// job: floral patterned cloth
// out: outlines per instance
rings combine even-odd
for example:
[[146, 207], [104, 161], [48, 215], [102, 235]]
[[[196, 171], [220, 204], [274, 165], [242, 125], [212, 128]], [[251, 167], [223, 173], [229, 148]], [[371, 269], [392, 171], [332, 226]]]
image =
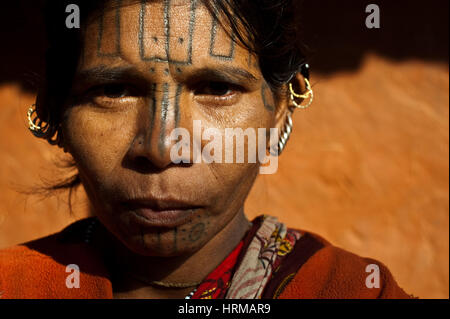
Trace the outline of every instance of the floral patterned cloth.
[[247, 235], [219, 266], [201, 283], [192, 299], [215, 299], [219, 298], [236, 299], [260, 299], [274, 272], [278, 270], [282, 262], [291, 251], [302, 235], [299, 231], [288, 229], [274, 217], [265, 215], [258, 218], [253, 221], [253, 227], [248, 231]]

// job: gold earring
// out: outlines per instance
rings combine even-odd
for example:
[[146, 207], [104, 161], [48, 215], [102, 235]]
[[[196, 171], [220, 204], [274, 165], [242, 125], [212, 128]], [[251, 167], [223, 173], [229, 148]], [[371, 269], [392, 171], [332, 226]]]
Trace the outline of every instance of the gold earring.
[[[281, 134], [277, 145], [271, 148], [271, 154], [275, 156], [279, 156], [284, 149], [288, 141], [293, 128], [292, 115], [294, 109], [289, 109], [283, 128], [281, 130]], [[296, 109], [297, 108], [304, 109], [309, 107], [313, 103], [314, 94], [309, 82], [305, 76], [306, 89], [307, 87], [307, 92], [303, 94], [297, 94], [293, 89], [292, 83], [289, 83], [289, 88], [291, 95], [291, 99]], [[294, 98], [309, 99], [308, 103], [305, 105], [301, 105], [296, 102]]]
[[45, 131], [48, 125], [49, 124], [41, 125], [44, 123], [38, 118], [37, 114], [32, 120], [33, 113], [34, 115], [36, 112], [35, 104], [33, 104], [28, 110], [27, 115], [29, 127], [28, 127], [32, 134], [36, 136], [37, 137], [42, 137], [45, 135]]
[[[303, 79], [305, 80], [307, 92], [303, 94], [299, 94], [295, 92], [293, 88], [292, 83], [289, 83], [289, 88], [291, 95], [291, 99], [293, 103], [296, 108], [304, 109], [309, 107], [312, 103], [314, 98], [314, 94], [309, 82], [308, 78]], [[308, 99], [309, 97], [309, 101], [306, 105], [302, 105], [298, 104], [295, 100], [295, 98]]]

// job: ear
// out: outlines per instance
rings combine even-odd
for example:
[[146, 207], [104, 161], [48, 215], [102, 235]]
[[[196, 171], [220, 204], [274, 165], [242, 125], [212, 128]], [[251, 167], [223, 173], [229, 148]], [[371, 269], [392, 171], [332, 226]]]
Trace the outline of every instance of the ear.
[[276, 96], [275, 126], [274, 127], [278, 129], [279, 135], [283, 134], [286, 130], [287, 117], [292, 114], [296, 107], [294, 102], [300, 105], [304, 99], [296, 97], [291, 93], [291, 85], [293, 92], [299, 95], [304, 94], [308, 91], [308, 87], [304, 76], [298, 71], [292, 78], [289, 82], [281, 87]]
[[[275, 95], [276, 106], [275, 111], [275, 125], [274, 127], [278, 128], [281, 132], [284, 127], [286, 120], [286, 116], [290, 113], [292, 113], [295, 108], [291, 95], [289, 84], [292, 84], [292, 88], [295, 93], [299, 94], [303, 94], [307, 92], [307, 87], [304, 76], [298, 71], [289, 82], [282, 86], [279, 90]], [[294, 101], [299, 104], [305, 99], [294, 97]]]

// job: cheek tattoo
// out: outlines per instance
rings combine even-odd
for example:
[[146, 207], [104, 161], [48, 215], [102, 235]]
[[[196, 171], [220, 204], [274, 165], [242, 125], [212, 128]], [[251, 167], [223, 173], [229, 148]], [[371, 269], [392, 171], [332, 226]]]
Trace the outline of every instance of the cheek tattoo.
[[199, 239], [200, 239], [203, 234], [205, 230], [205, 224], [203, 223], [199, 223], [197, 224], [191, 228], [191, 229], [188, 236], [190, 242], [194, 243], [195, 242]]
[[268, 86], [266, 82], [263, 82], [262, 86], [261, 87], [261, 94], [263, 102], [264, 107], [270, 112], [272, 112], [275, 110], [274, 106], [268, 101], [273, 97], [269, 96], [271, 95], [271, 90], [269, 86]]
[[248, 67], [252, 68], [256, 68], [258, 67], [257, 60], [253, 55], [253, 53], [251, 52], [249, 52], [248, 57]]
[[201, 245], [202, 241], [208, 234], [207, 230], [209, 226], [210, 222], [209, 223], [209, 218], [201, 218], [201, 216], [198, 216], [199, 221], [195, 221], [194, 225], [186, 229], [184, 228], [180, 229], [181, 236], [181, 240], [184, 245], [193, 245], [188, 247], [193, 250], [196, 246]]
[[146, 249], [150, 246], [148, 240], [152, 241], [156, 250], [166, 249], [176, 254], [181, 249], [194, 249], [203, 243], [202, 241], [208, 234], [207, 230], [210, 224], [209, 218], [205, 218], [199, 215], [195, 218], [199, 221], [194, 221], [192, 226], [177, 227], [167, 232], [165, 236], [172, 237], [171, 243], [166, 247], [162, 247], [162, 235], [161, 230], [156, 230], [156, 232], [151, 235], [143, 231], [143, 229], [140, 230], [141, 242], [142, 247]]

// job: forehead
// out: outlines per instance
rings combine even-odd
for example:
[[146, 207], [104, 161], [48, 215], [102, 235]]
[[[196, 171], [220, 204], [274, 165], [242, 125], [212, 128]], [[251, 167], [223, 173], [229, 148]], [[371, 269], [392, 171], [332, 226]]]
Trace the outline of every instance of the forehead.
[[234, 33], [225, 31], [222, 25], [213, 17], [205, 6], [198, 0], [166, 0], [162, 1], [136, 1], [119, 5], [109, 5], [89, 22], [86, 31], [84, 41], [84, 56], [83, 63], [84, 67], [109, 61], [113, 62], [120, 60], [135, 63], [151, 64], [155, 66], [166, 64], [175, 65], [181, 67], [188, 67], [193, 65], [201, 67], [212, 63], [251, 67], [255, 65], [251, 56], [247, 50], [236, 43]]

